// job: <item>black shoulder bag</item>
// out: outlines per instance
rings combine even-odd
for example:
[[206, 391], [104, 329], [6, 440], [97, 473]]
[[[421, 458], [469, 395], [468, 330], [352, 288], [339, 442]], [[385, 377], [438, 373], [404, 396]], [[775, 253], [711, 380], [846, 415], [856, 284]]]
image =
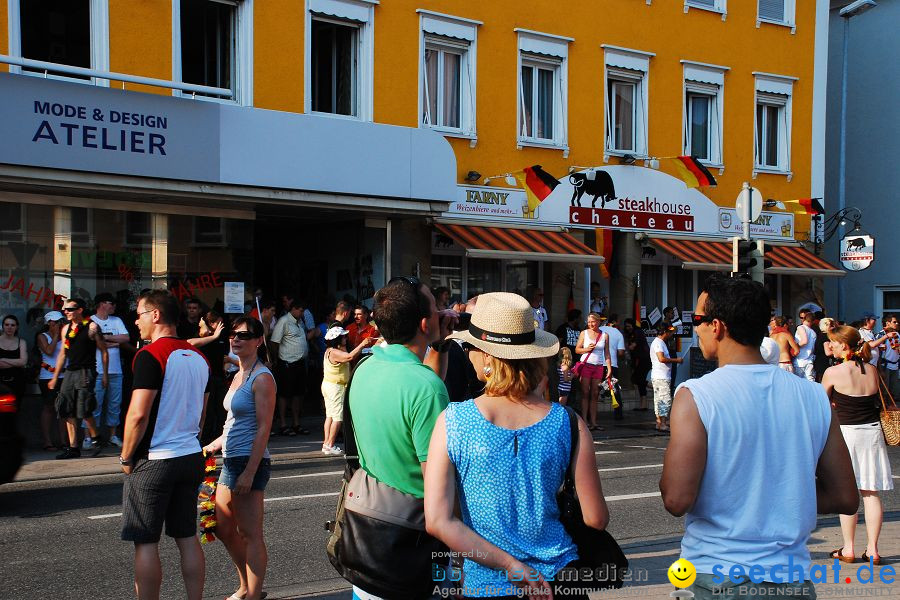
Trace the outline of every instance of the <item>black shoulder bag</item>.
[[585, 524], [580, 503], [577, 496], [573, 472], [576, 459], [579, 435], [578, 420], [576, 414], [570, 407], [565, 406], [569, 419], [571, 435], [571, 447], [570, 460], [563, 484], [557, 496], [561, 522], [577, 547], [577, 551], [583, 567], [591, 568], [594, 572], [593, 582], [579, 581], [579, 586], [600, 589], [622, 587], [626, 571], [629, 563], [617, 542], [607, 531], [596, 529]]
[[360, 467], [349, 402], [350, 387], [356, 371], [368, 357], [364, 357], [354, 369], [344, 395], [344, 432], [346, 466], [335, 518], [324, 525], [331, 532], [326, 548], [329, 561], [343, 578], [367, 592], [381, 597], [402, 600], [419, 600], [431, 597], [435, 586], [432, 573], [433, 558], [447, 551], [444, 545], [426, 532], [423, 500], [395, 489], [377, 480]]

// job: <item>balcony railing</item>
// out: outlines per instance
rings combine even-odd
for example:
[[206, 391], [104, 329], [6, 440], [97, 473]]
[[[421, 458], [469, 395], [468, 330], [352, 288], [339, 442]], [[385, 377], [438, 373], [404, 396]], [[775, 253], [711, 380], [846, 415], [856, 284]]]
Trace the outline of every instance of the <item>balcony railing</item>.
[[43, 72], [46, 77], [50, 73], [108, 80], [112, 82], [121, 82], [124, 90], [125, 83], [130, 83], [170, 89], [185, 92], [232, 99], [234, 95], [231, 89], [185, 83], [166, 80], [98, 70], [4, 55], [0, 55], [0, 64], [7, 64]]

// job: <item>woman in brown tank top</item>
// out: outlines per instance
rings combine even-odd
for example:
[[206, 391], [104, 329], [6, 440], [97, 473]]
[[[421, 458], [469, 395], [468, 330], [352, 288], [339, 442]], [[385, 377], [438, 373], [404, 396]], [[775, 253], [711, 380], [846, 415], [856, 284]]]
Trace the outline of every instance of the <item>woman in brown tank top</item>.
[[[861, 339], [858, 329], [843, 325], [828, 333], [833, 354], [844, 362], [826, 369], [822, 383], [840, 420], [842, 433], [850, 454], [859, 490], [863, 500], [868, 543], [861, 557], [866, 563], [871, 559], [875, 565], [881, 564], [878, 541], [883, 521], [883, 506], [878, 490], [893, 490], [893, 480], [879, 418], [879, 383], [877, 370], [867, 362], [871, 359], [869, 344]], [[844, 546], [832, 552], [832, 557], [847, 562], [855, 562], [854, 540], [858, 515], [840, 515]]]

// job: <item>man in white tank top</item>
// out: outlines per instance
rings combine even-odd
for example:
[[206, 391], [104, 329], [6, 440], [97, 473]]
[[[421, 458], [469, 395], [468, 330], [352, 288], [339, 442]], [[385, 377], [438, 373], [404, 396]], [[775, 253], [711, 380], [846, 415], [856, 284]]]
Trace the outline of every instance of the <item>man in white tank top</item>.
[[736, 596], [741, 585], [762, 588], [758, 596], [788, 595], [815, 599], [810, 555], [807, 543], [819, 513], [855, 513], [859, 503], [850, 456], [823, 388], [764, 362], [759, 349], [769, 319], [770, 303], [763, 285], [746, 279], [711, 277], [698, 301], [692, 322], [705, 360], [717, 360], [720, 368], [702, 378], [690, 380], [678, 387], [670, 414], [671, 439], [666, 452], [660, 486], [666, 509], [675, 516], [687, 515], [680, 556], [693, 564], [698, 577], [690, 589], [698, 599]]
[[808, 311], [803, 315], [802, 322], [797, 327], [795, 335], [795, 340], [799, 347], [799, 351], [793, 361], [794, 373], [799, 376], [814, 382], [816, 381], [816, 373], [813, 365], [815, 358], [815, 345], [817, 334], [813, 324], [815, 317], [813, 311]]

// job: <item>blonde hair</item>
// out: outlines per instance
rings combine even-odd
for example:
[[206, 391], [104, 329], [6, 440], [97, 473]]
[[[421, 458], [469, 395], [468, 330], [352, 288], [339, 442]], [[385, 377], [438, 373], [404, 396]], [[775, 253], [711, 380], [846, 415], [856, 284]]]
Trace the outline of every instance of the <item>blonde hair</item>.
[[514, 399], [522, 399], [532, 391], [536, 389], [546, 375], [548, 370], [546, 358], [518, 359], [512, 360], [502, 359], [491, 356], [490, 361], [492, 371], [487, 380], [485, 392], [489, 396], [508, 396]]
[[559, 352], [558, 357], [560, 366], [564, 366], [571, 367], [573, 362], [573, 356], [570, 348], [566, 346], [562, 346]]

